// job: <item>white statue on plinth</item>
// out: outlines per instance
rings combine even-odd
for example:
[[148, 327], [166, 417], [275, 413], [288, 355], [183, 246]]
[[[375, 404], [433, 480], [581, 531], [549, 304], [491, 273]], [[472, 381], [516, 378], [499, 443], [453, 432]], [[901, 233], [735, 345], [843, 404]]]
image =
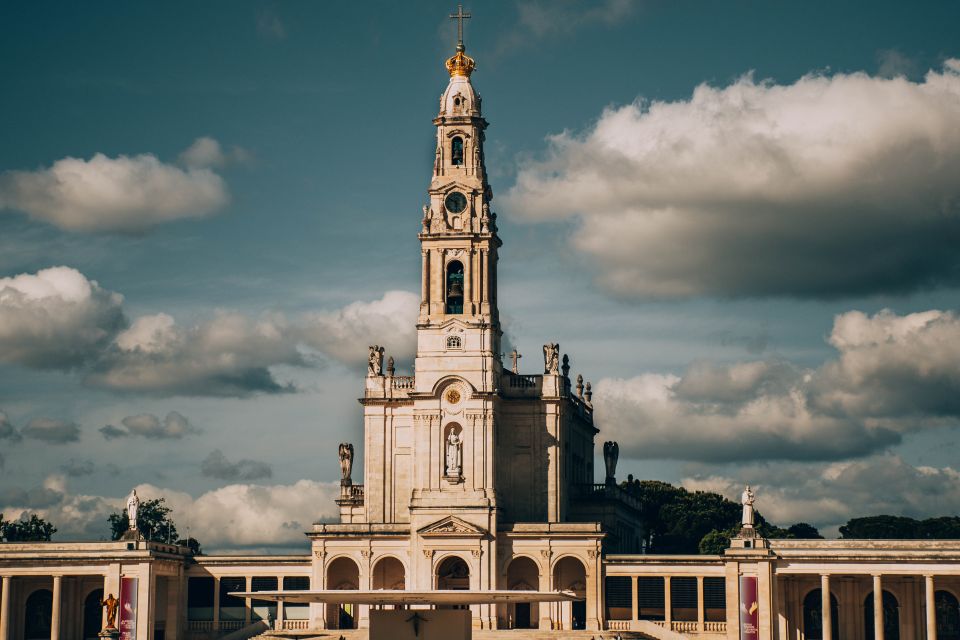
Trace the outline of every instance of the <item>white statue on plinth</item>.
[[133, 489], [126, 503], [126, 508], [128, 517], [129, 527], [130, 530], [137, 530], [137, 521], [138, 511], [140, 504], [140, 500], [135, 489]]
[[745, 527], [754, 527], [754, 508], [755, 494], [748, 484], [741, 497], [741, 502], [743, 506], [742, 525]]
[[449, 477], [460, 477], [462, 470], [462, 442], [458, 435], [455, 431], [451, 431], [447, 438], [446, 444], [445, 467], [445, 475]]

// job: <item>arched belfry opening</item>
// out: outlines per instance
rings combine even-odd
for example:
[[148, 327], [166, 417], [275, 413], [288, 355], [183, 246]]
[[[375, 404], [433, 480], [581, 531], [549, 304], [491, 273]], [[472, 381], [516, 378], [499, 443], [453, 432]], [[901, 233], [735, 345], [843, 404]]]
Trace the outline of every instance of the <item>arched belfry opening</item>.
[[452, 261], [447, 265], [446, 284], [446, 314], [462, 314], [464, 302], [464, 268], [462, 263], [458, 261]]
[[464, 139], [460, 136], [454, 136], [451, 141], [451, 163], [456, 166], [462, 166], [464, 163]]

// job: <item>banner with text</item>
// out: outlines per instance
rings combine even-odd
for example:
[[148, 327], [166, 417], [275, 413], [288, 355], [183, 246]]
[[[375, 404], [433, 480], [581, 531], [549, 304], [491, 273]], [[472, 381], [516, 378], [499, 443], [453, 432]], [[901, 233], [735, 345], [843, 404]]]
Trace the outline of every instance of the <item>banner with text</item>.
[[740, 640], [759, 640], [759, 608], [756, 576], [740, 576], [739, 584], [740, 632]]
[[121, 583], [120, 610], [118, 627], [120, 632], [119, 640], [136, 640], [137, 629], [138, 579], [134, 577], [121, 577]]

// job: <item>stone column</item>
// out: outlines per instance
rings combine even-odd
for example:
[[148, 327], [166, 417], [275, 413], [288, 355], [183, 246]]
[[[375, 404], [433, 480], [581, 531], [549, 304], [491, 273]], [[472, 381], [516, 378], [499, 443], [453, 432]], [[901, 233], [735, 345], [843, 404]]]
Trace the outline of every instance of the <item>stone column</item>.
[[935, 588], [934, 577], [931, 575], [924, 575], [925, 589], [925, 612], [926, 634], [926, 640], [936, 640], [937, 636], [935, 608]]
[[62, 575], [53, 575], [52, 604], [51, 629], [50, 634], [51, 640], [59, 640], [60, 636], [62, 597]]
[[464, 313], [473, 315], [473, 289], [472, 285], [474, 273], [473, 270], [473, 253], [472, 249], [466, 249], [463, 263], [465, 272], [464, 275]]
[[664, 612], [665, 628], [669, 630], [671, 629], [672, 617], [672, 606], [671, 583], [671, 576], [664, 576]]
[[11, 597], [12, 580], [10, 576], [2, 576], [2, 592], [0, 592], [0, 640], [10, 640]]
[[822, 633], [822, 640], [833, 640], [832, 635], [832, 614], [830, 594], [830, 578], [828, 574], [821, 574], [821, 581]]
[[[244, 626], [248, 626], [251, 622], [252, 614], [252, 598], [245, 598]], [[249, 593], [252, 589], [252, 578], [248, 574], [245, 578], [245, 591]]]
[[874, 640], [884, 640], [882, 584], [882, 580], [880, 575], [873, 575], [873, 588]]
[[[276, 630], [283, 630], [284, 620], [284, 601], [278, 601], [276, 605], [277, 609], [276, 616]], [[283, 576], [278, 576], [277, 581], [278, 589], [283, 590]]]
[[[541, 603], [538, 605], [539, 621], [538, 627], [541, 630], [547, 631], [552, 630], [552, 612], [556, 610], [555, 603]], [[543, 562], [544, 566], [539, 566], [539, 583], [538, 588], [541, 593], [551, 592], [549, 557], [546, 557]]]
[[638, 576], [631, 576], [631, 620], [635, 621], [639, 619], [638, 586]]
[[427, 313], [429, 313], [429, 283], [430, 275], [429, 271], [430, 267], [429, 254], [428, 250], [422, 250], [422, 275], [421, 298], [422, 304], [427, 306]]
[[705, 614], [704, 591], [704, 576], [697, 576], [697, 618], [698, 630], [702, 632], [704, 631]]
[[777, 625], [777, 638], [781, 640], [788, 640], [789, 636], [788, 625], [788, 620], [786, 606], [786, 592], [789, 587], [789, 582], [790, 578], [786, 577], [775, 578], [776, 605], [777, 609], [776, 613]]
[[219, 631], [220, 613], [220, 580], [219, 576], [214, 576], [213, 618], [213, 623], [212, 627], [214, 631]]

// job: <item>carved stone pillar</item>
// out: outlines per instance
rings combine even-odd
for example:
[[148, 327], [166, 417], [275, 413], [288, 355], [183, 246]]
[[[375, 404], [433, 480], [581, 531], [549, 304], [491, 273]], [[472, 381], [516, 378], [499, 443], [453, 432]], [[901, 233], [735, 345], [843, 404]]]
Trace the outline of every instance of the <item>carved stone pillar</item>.
[[12, 580], [10, 576], [3, 576], [0, 586], [0, 616], [0, 640], [10, 640], [11, 597]]
[[821, 602], [822, 612], [821, 616], [822, 622], [822, 636], [823, 640], [833, 640], [832, 635], [832, 613], [830, 593], [830, 576], [824, 573], [821, 577]]
[[927, 640], [936, 640], [937, 636], [935, 604], [935, 589], [934, 576], [925, 574], [924, 579], [925, 589], [924, 593], [925, 597], [925, 616], [926, 636]]
[[50, 633], [51, 640], [59, 640], [60, 636], [62, 601], [62, 575], [53, 575], [52, 603], [52, 609]]
[[873, 590], [874, 640], [884, 640], [884, 636], [883, 599], [882, 580], [880, 575], [873, 575]]

